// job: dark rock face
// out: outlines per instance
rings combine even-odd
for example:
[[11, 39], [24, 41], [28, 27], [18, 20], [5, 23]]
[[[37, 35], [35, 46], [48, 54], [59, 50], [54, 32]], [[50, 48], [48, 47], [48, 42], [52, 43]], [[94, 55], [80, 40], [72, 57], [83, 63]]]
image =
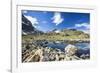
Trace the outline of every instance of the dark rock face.
[[23, 32], [29, 33], [30, 32], [34, 31], [35, 28], [33, 27], [31, 22], [22, 14], [22, 28]]
[[32, 25], [31, 21], [29, 21], [22, 13], [22, 32], [23, 36], [25, 33], [25, 35], [30, 34], [43, 34], [43, 32], [38, 30], [33, 26]]

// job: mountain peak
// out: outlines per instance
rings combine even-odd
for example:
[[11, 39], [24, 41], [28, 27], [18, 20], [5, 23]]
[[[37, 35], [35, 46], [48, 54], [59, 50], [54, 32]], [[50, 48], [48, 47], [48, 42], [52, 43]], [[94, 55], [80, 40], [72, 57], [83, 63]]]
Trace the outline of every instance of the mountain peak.
[[53, 29], [55, 30], [51, 30], [56, 33], [60, 33], [61, 31], [57, 29]]

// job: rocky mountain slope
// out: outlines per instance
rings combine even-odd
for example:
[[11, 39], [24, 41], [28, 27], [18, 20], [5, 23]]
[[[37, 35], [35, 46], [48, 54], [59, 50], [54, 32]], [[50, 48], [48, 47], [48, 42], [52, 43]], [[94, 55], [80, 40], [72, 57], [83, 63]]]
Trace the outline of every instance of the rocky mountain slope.
[[31, 21], [29, 21], [22, 13], [22, 33], [23, 35], [32, 34], [42, 34], [43, 32], [38, 30], [33, 26], [32, 25]]

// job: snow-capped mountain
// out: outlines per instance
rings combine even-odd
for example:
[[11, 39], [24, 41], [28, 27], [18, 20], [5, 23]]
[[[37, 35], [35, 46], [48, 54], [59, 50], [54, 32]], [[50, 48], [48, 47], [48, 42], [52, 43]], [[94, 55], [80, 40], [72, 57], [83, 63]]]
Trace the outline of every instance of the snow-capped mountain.
[[60, 33], [61, 31], [57, 29], [53, 29], [55, 30], [51, 30], [56, 33]]

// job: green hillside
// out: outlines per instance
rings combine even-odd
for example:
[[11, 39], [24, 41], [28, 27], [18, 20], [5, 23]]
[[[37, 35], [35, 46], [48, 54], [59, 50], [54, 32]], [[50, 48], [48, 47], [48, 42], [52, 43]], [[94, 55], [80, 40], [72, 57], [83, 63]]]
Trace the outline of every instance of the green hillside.
[[26, 41], [39, 40], [49, 40], [53, 41], [64, 40], [89, 40], [90, 37], [89, 34], [84, 33], [84, 32], [72, 29], [65, 29], [63, 30], [58, 33], [52, 32], [39, 34], [25, 35], [22, 36], [22, 38], [25, 42], [26, 39]]

